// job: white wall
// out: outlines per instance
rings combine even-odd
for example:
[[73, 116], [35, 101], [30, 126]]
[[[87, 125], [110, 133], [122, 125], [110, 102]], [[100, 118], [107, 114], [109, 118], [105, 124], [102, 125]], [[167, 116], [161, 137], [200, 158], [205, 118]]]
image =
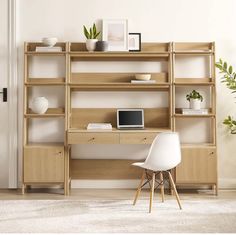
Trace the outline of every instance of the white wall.
[[[165, 41], [216, 41], [216, 45], [217, 53], [216, 58], [222, 57], [230, 62], [236, 67], [236, 45], [235, 40], [236, 36], [235, 23], [236, 1], [232, 0], [164, 0], [91, 0], [18, 0], [19, 6], [19, 79], [22, 79], [23, 53], [23, 41], [30, 41], [39, 40], [45, 36], [56, 36], [62, 41], [84, 41], [82, 30], [83, 25], [90, 25], [94, 22], [101, 23], [100, 19], [113, 18], [121, 19], [126, 17], [129, 21], [129, 32], [142, 32], [142, 41], [156, 41], [160, 42]], [[234, 114], [236, 117], [236, 105], [230, 92], [220, 83], [218, 78], [217, 83], [218, 96], [217, 97], [217, 126], [219, 164], [219, 181], [221, 187], [236, 187], [236, 157], [234, 145], [236, 144], [236, 136], [228, 135], [222, 123], [222, 121], [227, 114]], [[22, 88], [20, 87], [19, 92], [22, 96]]]

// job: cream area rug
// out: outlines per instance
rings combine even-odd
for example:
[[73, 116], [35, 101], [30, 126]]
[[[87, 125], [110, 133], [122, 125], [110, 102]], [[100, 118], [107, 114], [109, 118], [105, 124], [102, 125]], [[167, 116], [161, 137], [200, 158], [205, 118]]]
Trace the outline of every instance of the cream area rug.
[[155, 233], [162, 232], [169, 233], [176, 232], [180, 233], [191, 232], [214, 232], [212, 233], [221, 232], [236, 232], [236, 200], [219, 199], [205, 200], [196, 200], [194, 199], [182, 200], [183, 211], [179, 210], [175, 199], [169, 199], [164, 203], [154, 201], [153, 211], [150, 215], [148, 212], [148, 200], [139, 200], [135, 206], [132, 205], [132, 201], [128, 200], [37, 200], [0, 200], [0, 232], [3, 233], [11, 232], [26, 233], [38, 232], [43, 233], [67, 233], [92, 232], [103, 233], [107, 232], [132, 233]]

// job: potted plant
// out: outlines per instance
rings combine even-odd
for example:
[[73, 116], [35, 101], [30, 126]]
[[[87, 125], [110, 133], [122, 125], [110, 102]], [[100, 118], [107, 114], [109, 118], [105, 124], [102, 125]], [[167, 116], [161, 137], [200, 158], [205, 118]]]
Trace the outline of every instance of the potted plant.
[[89, 30], [85, 27], [87, 26], [83, 26], [84, 32], [85, 37], [87, 38], [86, 43], [86, 47], [89, 52], [90, 52], [94, 51], [96, 47], [96, 42], [99, 40], [97, 39], [100, 34], [100, 32], [97, 32], [97, 29], [95, 24], [94, 22], [93, 27], [90, 27]]
[[201, 102], [203, 101], [203, 97], [202, 96], [198, 91], [194, 90], [192, 92], [186, 95], [186, 99], [190, 102], [190, 108], [193, 109], [197, 110], [201, 109]]
[[[236, 93], [236, 72], [233, 71], [233, 67], [232, 66], [227, 64], [227, 62], [222, 60], [223, 59], [219, 59], [219, 63], [218, 61], [215, 65], [219, 70], [222, 75], [221, 80], [222, 83], [225, 83], [226, 87], [230, 89], [233, 95], [234, 94]], [[225, 124], [229, 129], [231, 134], [236, 134], [236, 119], [229, 115], [228, 117], [224, 119], [223, 124]]]

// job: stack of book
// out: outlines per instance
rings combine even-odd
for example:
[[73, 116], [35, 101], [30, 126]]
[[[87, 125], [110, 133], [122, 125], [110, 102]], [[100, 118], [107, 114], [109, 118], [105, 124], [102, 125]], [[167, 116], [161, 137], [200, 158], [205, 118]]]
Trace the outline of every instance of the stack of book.
[[183, 108], [182, 110], [182, 114], [189, 115], [203, 115], [208, 114], [208, 109], [201, 109], [197, 110], [193, 109]]
[[36, 52], [62, 52], [62, 47], [57, 47], [59, 46], [53, 47], [47, 47], [37, 46], [36, 48]]
[[112, 126], [111, 123], [89, 123], [87, 127], [87, 130], [109, 130], [107, 131], [112, 130]]
[[136, 84], [151, 84], [156, 83], [156, 80], [131, 80], [131, 83]]

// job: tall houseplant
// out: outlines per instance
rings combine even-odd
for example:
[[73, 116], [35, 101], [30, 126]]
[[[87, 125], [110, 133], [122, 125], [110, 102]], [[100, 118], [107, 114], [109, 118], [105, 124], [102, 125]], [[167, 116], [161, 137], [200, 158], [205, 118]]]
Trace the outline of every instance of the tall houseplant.
[[[236, 93], [236, 72], [234, 71], [232, 66], [227, 64], [227, 62], [220, 59], [215, 65], [219, 70], [222, 75], [221, 80], [221, 82], [226, 84], [227, 88], [229, 88], [232, 92], [230, 93]], [[236, 134], [236, 121], [233, 117], [229, 115], [228, 117], [224, 119], [223, 124], [224, 124], [229, 127], [231, 134]], [[236, 98], [235, 96], [234, 98]]]
[[94, 51], [96, 47], [96, 42], [99, 40], [97, 39], [100, 34], [100, 32], [97, 32], [97, 29], [95, 24], [94, 22], [93, 26], [88, 29], [84, 25], [83, 28], [84, 34], [87, 40], [86, 41], [86, 46], [87, 50], [91, 52], [92, 51]]

